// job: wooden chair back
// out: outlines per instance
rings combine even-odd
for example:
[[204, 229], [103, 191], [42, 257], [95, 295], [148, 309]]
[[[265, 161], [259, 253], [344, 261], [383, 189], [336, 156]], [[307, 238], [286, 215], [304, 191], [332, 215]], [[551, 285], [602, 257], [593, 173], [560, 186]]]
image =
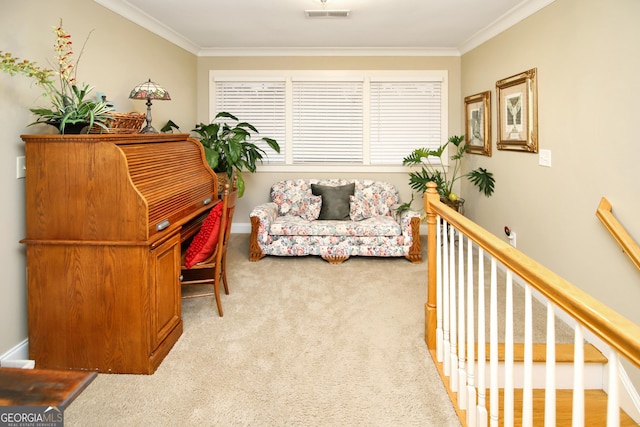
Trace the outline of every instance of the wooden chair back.
[[229, 294], [228, 285], [226, 277], [226, 253], [230, 237], [231, 226], [236, 205], [238, 191], [235, 185], [232, 191], [229, 190], [229, 184], [226, 184], [222, 197], [222, 212], [218, 240], [214, 250], [205, 260], [188, 269], [184, 264], [181, 266], [182, 278], [181, 285], [206, 284], [213, 284], [213, 292], [209, 291], [201, 292], [193, 294], [184, 295], [183, 298], [191, 298], [209, 296], [215, 296], [219, 314], [222, 318], [223, 314], [222, 305], [220, 299], [220, 282], [223, 282], [226, 294]]

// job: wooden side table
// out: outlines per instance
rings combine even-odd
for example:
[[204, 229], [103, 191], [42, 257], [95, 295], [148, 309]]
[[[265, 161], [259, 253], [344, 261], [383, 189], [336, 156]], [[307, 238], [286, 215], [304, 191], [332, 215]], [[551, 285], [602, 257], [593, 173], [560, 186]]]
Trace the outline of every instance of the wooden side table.
[[54, 406], [64, 409], [93, 381], [98, 373], [90, 371], [34, 369], [0, 368], [0, 406]]

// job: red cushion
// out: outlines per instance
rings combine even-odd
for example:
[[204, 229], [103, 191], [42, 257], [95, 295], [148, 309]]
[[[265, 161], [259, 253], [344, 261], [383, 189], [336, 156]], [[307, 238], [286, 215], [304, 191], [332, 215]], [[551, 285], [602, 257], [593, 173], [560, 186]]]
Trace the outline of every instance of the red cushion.
[[202, 225], [200, 230], [193, 239], [185, 254], [185, 266], [189, 268], [198, 263], [208, 258], [213, 252], [218, 241], [221, 221], [222, 203], [218, 203], [210, 212]]

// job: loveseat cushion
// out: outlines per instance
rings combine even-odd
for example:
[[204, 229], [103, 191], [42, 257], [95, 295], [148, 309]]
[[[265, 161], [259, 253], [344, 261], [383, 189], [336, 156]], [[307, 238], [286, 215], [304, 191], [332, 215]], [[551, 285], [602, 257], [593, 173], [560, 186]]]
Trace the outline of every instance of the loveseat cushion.
[[323, 220], [349, 220], [350, 210], [350, 196], [354, 195], [355, 186], [355, 182], [350, 184], [339, 186], [328, 186], [316, 184], [311, 184], [311, 188], [313, 195], [322, 196], [322, 204], [320, 213], [318, 219]]
[[307, 221], [312, 221], [318, 219], [321, 212], [322, 204], [322, 197], [314, 195], [306, 195], [302, 200], [299, 205], [299, 209], [296, 215]]
[[278, 214], [285, 216], [299, 216], [304, 219], [311, 220], [317, 219], [320, 213], [322, 201], [321, 196], [316, 196], [312, 194], [310, 184], [307, 180], [289, 180], [287, 181], [280, 181], [273, 186], [271, 190], [271, 198], [278, 208]]
[[271, 225], [269, 231], [269, 235], [292, 236], [383, 236], [389, 237], [402, 235], [402, 230], [400, 225], [392, 216], [378, 216], [358, 221], [328, 220], [307, 221], [299, 217], [287, 216], [278, 216]]
[[297, 179], [295, 180], [285, 180], [275, 182], [271, 188], [271, 200], [275, 203], [278, 208], [278, 214], [286, 216], [306, 216], [300, 212], [307, 196], [312, 196], [311, 185], [316, 184], [326, 186], [341, 186], [353, 183], [355, 184], [354, 196], [366, 199], [370, 206], [372, 215], [391, 215], [392, 208], [398, 204], [398, 189], [392, 184], [387, 182], [371, 180], [329, 179]]
[[389, 214], [390, 208], [384, 203], [375, 203], [375, 201], [361, 195], [350, 196], [350, 211], [349, 216], [352, 221], [358, 221], [377, 216], [384, 216]]

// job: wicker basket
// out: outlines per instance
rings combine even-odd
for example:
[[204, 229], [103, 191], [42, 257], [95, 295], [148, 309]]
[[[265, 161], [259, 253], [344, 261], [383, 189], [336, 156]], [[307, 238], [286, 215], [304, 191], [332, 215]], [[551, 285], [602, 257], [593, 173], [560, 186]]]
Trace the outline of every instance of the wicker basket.
[[229, 178], [226, 172], [216, 172], [218, 187], [218, 193], [220, 199], [225, 189], [225, 185], [229, 183]]
[[94, 134], [97, 133], [111, 133], [128, 134], [139, 133], [145, 121], [146, 115], [142, 113], [135, 112], [125, 113], [111, 112], [108, 114], [112, 117], [107, 120], [106, 127], [107, 125], [108, 131], [96, 125], [92, 126], [90, 133]]

